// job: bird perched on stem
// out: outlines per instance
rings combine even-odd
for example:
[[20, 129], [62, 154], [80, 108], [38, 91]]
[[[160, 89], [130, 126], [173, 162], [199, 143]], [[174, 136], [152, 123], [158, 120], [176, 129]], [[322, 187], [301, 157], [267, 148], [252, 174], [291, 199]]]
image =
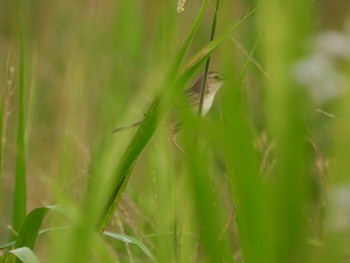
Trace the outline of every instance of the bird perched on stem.
[[[222, 87], [224, 80], [224, 76], [219, 73], [211, 71], [208, 74], [202, 109], [201, 116], [205, 116], [210, 109], [213, 103], [215, 97], [218, 91]], [[194, 85], [185, 91], [185, 95], [188, 101], [189, 105], [193, 108], [194, 112], [198, 111], [198, 108], [200, 100], [201, 90], [203, 79], [203, 74], [195, 83]]]
[[[210, 71], [207, 78], [202, 110], [201, 116], [205, 116], [208, 112], [212, 106], [214, 100], [217, 93], [222, 86], [224, 82], [224, 76], [217, 72]], [[203, 80], [203, 74], [191, 87], [184, 92], [186, 98], [189, 106], [195, 112], [199, 111], [198, 110], [201, 94], [201, 88]], [[117, 132], [130, 128], [138, 126], [142, 123], [143, 119], [138, 121], [118, 128], [112, 131]], [[176, 123], [172, 125], [171, 129], [175, 134], [173, 138], [173, 143], [181, 150], [182, 150], [180, 146], [176, 143], [175, 137], [176, 139], [176, 134], [179, 129], [179, 125]]]

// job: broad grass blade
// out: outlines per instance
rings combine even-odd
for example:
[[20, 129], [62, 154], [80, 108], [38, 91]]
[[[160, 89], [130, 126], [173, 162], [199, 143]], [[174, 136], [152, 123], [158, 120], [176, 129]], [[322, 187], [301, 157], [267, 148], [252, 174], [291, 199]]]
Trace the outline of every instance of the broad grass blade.
[[[162, 98], [158, 95], [153, 101], [141, 125], [128, 146], [124, 153], [116, 171], [114, 174], [115, 187], [114, 187], [101, 215], [101, 219], [97, 226], [98, 232], [102, 234], [104, 229], [108, 223], [116, 208], [121, 196], [122, 191], [125, 187], [127, 185], [131, 170], [138, 156], [150, 139], [156, 129], [158, 116], [159, 112], [158, 107]], [[205, 0], [202, 5], [188, 35], [175, 59], [172, 69], [170, 71], [168, 76], [165, 81], [164, 87], [174, 87], [174, 82], [178, 71], [180, 67], [186, 52], [197, 30], [207, 8], [209, 0]], [[173, 89], [170, 89], [171, 94]]]

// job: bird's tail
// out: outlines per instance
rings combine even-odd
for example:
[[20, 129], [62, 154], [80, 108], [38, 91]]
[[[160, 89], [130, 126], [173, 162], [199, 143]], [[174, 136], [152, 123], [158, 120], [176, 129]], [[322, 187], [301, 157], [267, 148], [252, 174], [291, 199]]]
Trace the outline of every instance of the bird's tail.
[[136, 127], [140, 125], [142, 123], [143, 119], [138, 121], [137, 121], [133, 123], [119, 127], [115, 129], [112, 131], [113, 133], [125, 130], [131, 128]]

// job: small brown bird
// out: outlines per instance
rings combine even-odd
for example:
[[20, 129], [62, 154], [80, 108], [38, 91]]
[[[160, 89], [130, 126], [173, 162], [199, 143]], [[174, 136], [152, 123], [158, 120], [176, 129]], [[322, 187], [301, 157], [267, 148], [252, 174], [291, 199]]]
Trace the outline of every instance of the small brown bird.
[[[201, 115], [204, 116], [206, 115], [212, 106], [214, 100], [217, 93], [222, 86], [224, 82], [224, 78], [221, 74], [216, 72], [210, 71], [208, 74], [206, 85], [205, 93], [203, 102], [202, 113]], [[194, 83], [195, 84], [184, 92], [184, 93], [188, 101], [189, 106], [193, 109], [194, 112], [197, 112], [199, 107], [201, 88], [203, 80], [203, 75]], [[133, 127], [139, 126], [143, 120], [138, 121], [118, 128], [112, 131], [117, 132]]]
[[[206, 85], [205, 93], [203, 103], [202, 114], [200, 115], [205, 116], [212, 106], [213, 102], [218, 91], [222, 87], [224, 80], [224, 76], [219, 73], [210, 71], [208, 74]], [[201, 90], [203, 79], [202, 75], [195, 83], [194, 85], [185, 91], [185, 95], [188, 100], [190, 106], [193, 108], [194, 112], [197, 112], [200, 100]]]

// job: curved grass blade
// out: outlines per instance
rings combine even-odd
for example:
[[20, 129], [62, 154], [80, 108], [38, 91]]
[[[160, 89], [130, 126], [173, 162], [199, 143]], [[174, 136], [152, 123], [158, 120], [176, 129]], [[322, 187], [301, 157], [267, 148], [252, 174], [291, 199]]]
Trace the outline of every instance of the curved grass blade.
[[[117, 182], [111, 194], [101, 215], [97, 228], [98, 232], [102, 234], [103, 231], [113, 214], [119, 202], [122, 193], [125, 188], [134, 164], [138, 156], [148, 142], [155, 130], [157, 125], [157, 118], [160, 114], [158, 107], [161, 101], [161, 96], [157, 96], [152, 103], [141, 125], [128, 146], [122, 157], [114, 177], [117, 178]], [[202, 6], [190, 32], [179, 52], [173, 67], [169, 74], [169, 76], [166, 80], [164, 87], [167, 87], [169, 94], [173, 94], [177, 87], [183, 87], [186, 82], [199, 68], [221, 42], [235, 29], [250, 16], [256, 12], [257, 8], [254, 9], [248, 13], [241, 19], [230, 26], [229, 29], [220, 35], [207, 45], [198, 53], [194, 57], [181, 73], [181, 77], [175, 81], [175, 76], [180, 66], [181, 62], [197, 28], [207, 6], [207, 1], [205, 1]]]
[[132, 237], [127, 235], [114, 233], [112, 232], [105, 231], [103, 234], [104, 235], [124, 242], [127, 243], [133, 244], [140, 248], [150, 259], [155, 260], [155, 258], [150, 250], [140, 241], [135, 238]]
[[[32, 249], [34, 248], [36, 240], [37, 239], [42, 222], [48, 211], [53, 210], [60, 211], [59, 207], [57, 206], [48, 206], [46, 207], [40, 207], [33, 210], [27, 215], [22, 224], [18, 233], [14, 246], [15, 249], [25, 247]], [[16, 262], [20, 262], [17, 258]]]
[[16, 238], [15, 248], [26, 247], [33, 249], [35, 244], [36, 239], [39, 233], [40, 228], [43, 220], [45, 216], [50, 209], [50, 207], [41, 207], [35, 209], [29, 213], [27, 217], [24, 219], [23, 223], [20, 228], [17, 239]]
[[181, 71], [180, 76], [183, 76], [187, 74], [193, 74], [193, 72], [197, 71], [199, 67], [201, 64], [200, 62], [207, 59], [222, 41], [225, 39], [236, 29], [245, 21], [254, 14], [258, 10], [258, 6], [245, 15], [240, 19], [232, 24], [226, 31], [222, 33], [205, 46], [195, 55], [192, 58], [189, 63], [185, 66], [183, 70]]
[[186, 83], [196, 71], [198, 71], [200, 67], [210, 56], [222, 41], [232, 33], [235, 29], [256, 12], [258, 8], [255, 8], [249, 12], [239, 20], [231, 25], [225, 32], [221, 34], [212, 41], [205, 46], [191, 58], [184, 68], [181, 72], [177, 80], [175, 85], [183, 87]]
[[173, 71], [171, 76], [175, 78], [175, 76], [177, 72], [180, 67], [185, 55], [188, 48], [190, 44], [193, 39], [196, 32], [207, 8], [209, 3], [209, 0], [205, 0], [202, 5], [194, 22], [190, 31], [177, 56], [173, 67]]
[[3, 86], [4, 88], [2, 92], [1, 108], [0, 113], [0, 186], [1, 186], [2, 178], [2, 167], [3, 147], [4, 127], [4, 122], [5, 104], [5, 100], [7, 92], [7, 83], [9, 70], [10, 66], [10, 62], [12, 47], [12, 42], [11, 40], [10, 50], [9, 50], [6, 62], [5, 71], [5, 76]]
[[39, 259], [37, 257], [30, 248], [26, 247], [22, 247], [10, 251], [0, 258], [0, 263], [11, 262], [13, 262], [13, 256], [17, 257], [17, 261], [25, 263], [40, 263]]
[[[144, 119], [124, 153], [114, 175], [116, 183], [112, 184], [115, 186], [110, 195], [100, 217], [100, 220], [97, 226], [98, 232], [102, 234], [103, 230], [110, 220], [119, 202], [122, 193], [127, 184], [133, 165], [136, 161], [136, 159], [150, 139], [156, 129], [159, 112], [158, 107], [161, 100], [161, 96], [157, 96], [153, 101]], [[197, 30], [207, 8], [210, 0], [205, 0], [202, 5], [188, 35], [175, 59], [175, 61], [165, 81], [164, 87], [174, 87], [174, 82], [178, 71], [180, 67], [186, 52]]]

